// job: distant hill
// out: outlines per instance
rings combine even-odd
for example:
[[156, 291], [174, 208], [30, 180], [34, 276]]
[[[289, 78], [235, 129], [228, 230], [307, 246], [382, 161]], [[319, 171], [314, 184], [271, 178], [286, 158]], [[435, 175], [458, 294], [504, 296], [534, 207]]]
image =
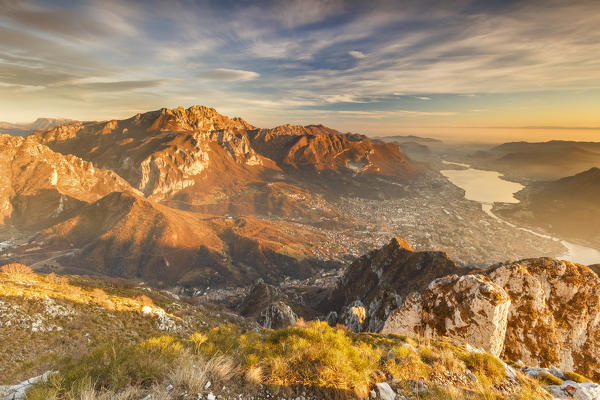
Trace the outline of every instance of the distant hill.
[[600, 248], [600, 201], [600, 168], [592, 168], [576, 175], [555, 181], [533, 184], [515, 195], [522, 202], [504, 206], [497, 211], [502, 215], [511, 219], [542, 227], [558, 236], [562, 237], [579, 239]]
[[475, 157], [474, 165], [488, 169], [500, 171], [510, 178], [530, 180], [555, 180], [563, 177], [570, 176], [594, 167], [600, 167], [600, 142], [549, 141], [537, 143], [521, 142], [505, 143], [486, 152], [479, 152]]
[[394, 135], [390, 136], [381, 136], [373, 138], [379, 140], [386, 142], [406, 142], [427, 143], [442, 143], [442, 141], [437, 139], [426, 137], [422, 137], [414, 135]]
[[0, 122], [0, 133], [4, 133], [16, 136], [26, 136], [35, 132], [47, 130], [56, 127], [56, 126], [73, 124], [78, 122], [70, 119], [56, 118], [39, 118], [31, 123], [23, 123], [23, 124], [4, 122]]

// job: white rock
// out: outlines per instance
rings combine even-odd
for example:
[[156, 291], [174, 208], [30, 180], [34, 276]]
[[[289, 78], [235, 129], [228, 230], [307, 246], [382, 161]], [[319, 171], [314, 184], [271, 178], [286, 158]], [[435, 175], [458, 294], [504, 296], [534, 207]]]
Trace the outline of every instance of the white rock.
[[486, 277], [481, 275], [467, 275], [461, 276], [453, 275], [434, 280], [427, 289], [420, 293], [415, 292], [409, 295], [401, 306], [390, 314], [383, 327], [382, 334], [392, 333], [406, 335], [441, 336], [451, 337], [484, 349], [494, 355], [499, 356], [503, 348], [511, 299], [505, 291]]
[[379, 383], [376, 383], [376, 388], [378, 392], [381, 399], [384, 400], [395, 400], [396, 396], [396, 394], [387, 382], [383, 382]]

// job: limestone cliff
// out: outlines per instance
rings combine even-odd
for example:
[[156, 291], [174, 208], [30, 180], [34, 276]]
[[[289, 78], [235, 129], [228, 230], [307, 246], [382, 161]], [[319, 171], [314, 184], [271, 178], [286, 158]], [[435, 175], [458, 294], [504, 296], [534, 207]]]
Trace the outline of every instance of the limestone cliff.
[[565, 370], [573, 370], [596, 378], [600, 378], [600, 279], [592, 270], [584, 266], [547, 258], [540, 258], [496, 265], [479, 275], [451, 276], [433, 281], [426, 289], [413, 292], [388, 318], [383, 329], [384, 333], [420, 333], [433, 336], [450, 336], [481, 347], [508, 360], [520, 360], [529, 365], [546, 367], [553, 365]]
[[30, 137], [25, 138], [0, 135], [0, 198], [0, 223], [9, 222], [22, 228], [40, 228], [64, 218], [73, 210], [85, 204], [95, 201], [113, 191], [135, 191], [129, 184], [113, 172], [95, 167], [92, 163], [72, 155], [64, 155], [55, 152]]
[[446, 336], [455, 338], [481, 348], [497, 356], [501, 354], [504, 344], [507, 325], [507, 317], [511, 303], [510, 298], [504, 290], [486, 277], [481, 275], [466, 275], [459, 277], [454, 275], [436, 279], [422, 292], [414, 292], [406, 298], [401, 307], [394, 311], [386, 321], [382, 333], [392, 333], [409, 335], [438, 336]]

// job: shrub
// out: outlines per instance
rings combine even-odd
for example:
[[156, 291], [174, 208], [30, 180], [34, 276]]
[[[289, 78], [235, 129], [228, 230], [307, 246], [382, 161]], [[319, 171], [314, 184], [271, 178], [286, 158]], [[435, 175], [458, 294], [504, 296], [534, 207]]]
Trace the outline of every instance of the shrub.
[[115, 308], [114, 304], [113, 303], [110, 299], [106, 292], [102, 289], [98, 288], [94, 288], [91, 295], [95, 302], [104, 308], [108, 310], [114, 310]]
[[506, 370], [502, 362], [492, 355], [487, 353], [471, 352], [462, 357], [465, 363], [475, 374], [488, 377], [493, 383], [498, 382], [504, 378], [506, 374]]
[[12, 277], [19, 277], [23, 275], [28, 275], [34, 273], [33, 269], [23, 264], [17, 263], [9, 263], [11, 264], [6, 264], [0, 267], [0, 272], [4, 273]]

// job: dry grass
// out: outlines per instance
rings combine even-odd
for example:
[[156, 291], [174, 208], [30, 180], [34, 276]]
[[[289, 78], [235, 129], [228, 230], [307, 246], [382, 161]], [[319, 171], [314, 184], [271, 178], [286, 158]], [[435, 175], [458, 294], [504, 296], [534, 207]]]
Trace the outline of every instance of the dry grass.
[[[119, 287], [120, 281], [105, 281], [101, 279], [76, 276], [63, 277], [53, 274], [45, 275], [33, 273], [16, 275], [2, 272], [0, 276], [0, 313], [4, 312], [2, 322], [11, 317], [11, 325], [0, 326], [0, 384], [12, 384], [55, 368], [59, 360], [67, 354], [76, 359], [95, 346], [114, 339], [125, 344], [133, 344], [164, 333], [156, 316], [142, 313], [143, 307], [148, 306], [155, 310], [164, 309], [166, 316], [177, 324], [177, 335], [186, 336], [205, 327], [222, 325], [229, 318], [223, 312], [219, 318], [211, 316], [204, 306], [192, 305], [175, 299], [165, 294], [128, 284]], [[56, 326], [50, 330], [31, 330], [32, 322], [24, 323], [24, 314], [42, 322], [42, 326]], [[48, 303], [67, 309], [72, 314], [60, 317], [48, 312]]]
[[191, 392], [200, 393], [208, 382], [214, 383], [217, 382], [222, 383], [227, 382], [237, 375], [237, 369], [235, 363], [230, 357], [224, 356], [214, 356], [206, 360], [201, 357], [188, 354], [179, 359], [169, 375], [169, 381], [176, 387], [182, 388]]
[[579, 374], [572, 371], [568, 371], [566, 372], [565, 373], [565, 380], [570, 380], [579, 383], [590, 382], [591, 380]]
[[[106, 344], [98, 347], [82, 358], [66, 363], [51, 381], [35, 389], [29, 399], [100, 399], [117, 398], [128, 399], [131, 393], [152, 394], [153, 399], [171, 399], [184, 394], [203, 393], [224, 386], [246, 393], [256, 384], [262, 384], [292, 396], [294, 388], [307, 388], [318, 397], [351, 398], [366, 398], [376, 382], [398, 380], [400, 389], [404, 388], [406, 394], [412, 394], [412, 382], [418, 380], [428, 384], [428, 392], [418, 396], [423, 400], [496, 400], [502, 398], [494, 385], [501, 380], [499, 365], [504, 370], [503, 365], [492, 356], [478, 353], [467, 353], [463, 347], [453, 345], [446, 341], [423, 341], [422, 345], [408, 338], [370, 334], [357, 334], [333, 328], [322, 322], [309, 322], [283, 329], [241, 332], [238, 327], [231, 325], [213, 329], [203, 334], [195, 333], [184, 340], [169, 336], [156, 337], [136, 345]], [[479, 382], [444, 387], [434, 384], [435, 378], [445, 373], [461, 374], [467, 368], [474, 369]], [[511, 395], [514, 400], [545, 399], [539, 382], [522, 376], [522, 390]], [[171, 391], [164, 390], [168, 384], [173, 385]], [[211, 388], [205, 388], [210, 380]]]

